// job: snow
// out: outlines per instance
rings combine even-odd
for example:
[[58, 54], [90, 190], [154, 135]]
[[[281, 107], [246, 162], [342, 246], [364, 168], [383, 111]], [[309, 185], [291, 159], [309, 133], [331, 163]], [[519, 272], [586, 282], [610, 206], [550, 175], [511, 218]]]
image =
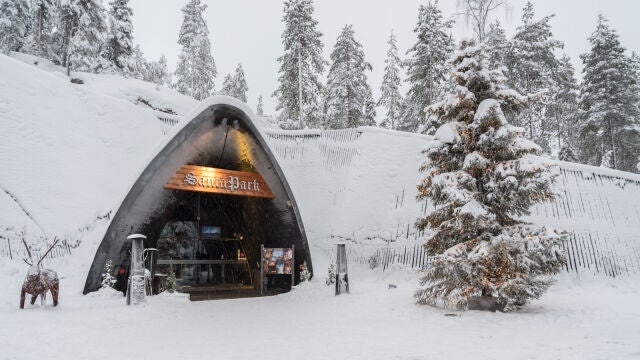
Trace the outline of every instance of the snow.
[[13, 282], [17, 274], [7, 276], [7, 264], [0, 263], [3, 270], [0, 280], [3, 284], [10, 284], [0, 297], [0, 317], [4, 320], [0, 332], [0, 345], [5, 359], [41, 359], [44, 353], [48, 360], [75, 358], [102, 360], [125, 357], [162, 359], [197, 358], [210, 353], [221, 359], [280, 359], [283, 353], [315, 359], [466, 359], [471, 353], [478, 359], [629, 359], [637, 357], [640, 352], [637, 303], [640, 299], [638, 279], [587, 279], [579, 281], [565, 276], [538, 302], [516, 313], [453, 312], [414, 304], [412, 294], [415, 289], [415, 275], [399, 269], [385, 274], [350, 265], [350, 295], [333, 296], [334, 288], [326, 285], [320, 276], [287, 294], [271, 297], [200, 302], [189, 302], [184, 295], [175, 293], [149, 297], [145, 306], [125, 306], [122, 295], [104, 290], [85, 296], [72, 293], [63, 279], [60, 305], [54, 309], [49, 302], [45, 308], [27, 305], [25, 311], [17, 308], [17, 288]]
[[438, 128], [434, 135], [434, 139], [447, 144], [451, 144], [455, 142], [460, 138], [457, 132], [457, 123], [445, 123]]
[[[61, 70], [23, 57], [23, 62], [0, 54], [0, 185], [18, 199], [50, 237], [58, 235], [81, 243], [69, 256], [46, 259], [45, 266], [59, 273], [61, 294], [60, 306], [31, 306], [18, 310], [20, 287], [28, 268], [21, 260], [20, 243], [12, 242], [13, 260], [0, 251], [0, 320], [0, 359], [62, 359], [75, 358], [112, 359], [117, 357], [166, 359], [199, 357], [214, 350], [220, 359], [281, 358], [283, 353], [314, 359], [338, 358], [363, 359], [461, 359], [470, 357], [500, 359], [529, 358], [591, 359], [640, 357], [639, 328], [640, 275], [633, 271], [613, 279], [582, 264], [578, 272], [562, 273], [559, 280], [542, 299], [515, 313], [456, 312], [414, 304], [418, 273], [402, 267], [371, 270], [358, 260], [385, 246], [420, 244], [422, 237], [412, 231], [416, 217], [431, 210], [434, 204], [414, 201], [424, 155], [420, 151], [433, 142], [431, 137], [366, 127], [337, 131], [302, 130], [297, 132], [277, 130], [265, 120], [257, 118], [256, 125], [269, 143], [289, 181], [308, 233], [315, 272], [313, 281], [299, 285], [293, 292], [273, 297], [196, 302], [191, 302], [182, 294], [165, 294], [148, 298], [144, 306], [128, 307], [120, 294], [104, 290], [83, 297], [81, 293], [91, 261], [113, 213], [145, 165], [186, 122], [178, 122], [165, 137], [157, 113], [135, 101], [140, 95], [155, 107], [170, 108], [188, 120], [212, 104], [229, 103], [252, 115], [247, 105], [231, 98], [215, 96], [200, 103], [149, 83], [107, 75], [74, 74], [86, 82], [73, 85]], [[566, 201], [537, 207], [529, 220], [536, 223], [586, 232], [621, 258], [633, 253], [637, 242], [640, 189], [640, 175], [570, 163], [552, 162], [562, 166], [561, 185]], [[0, 191], [0, 236], [15, 238], [24, 226], [28, 243], [44, 249], [41, 231], [6, 191]], [[350, 295], [334, 296], [334, 287], [324, 285], [325, 272], [335, 255], [336, 238], [345, 241], [349, 256]], [[5, 250], [4, 238], [0, 238], [0, 249]]]

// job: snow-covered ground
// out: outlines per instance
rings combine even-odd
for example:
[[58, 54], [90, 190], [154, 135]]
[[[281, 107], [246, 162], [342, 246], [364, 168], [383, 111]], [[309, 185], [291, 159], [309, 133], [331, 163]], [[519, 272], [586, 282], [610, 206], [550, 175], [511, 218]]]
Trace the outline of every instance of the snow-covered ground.
[[[615, 279], [586, 277], [579, 281], [567, 274], [539, 301], [515, 313], [454, 312], [417, 305], [413, 301], [416, 275], [401, 269], [383, 273], [356, 266], [351, 267], [351, 294], [336, 296], [321, 276], [297, 287], [293, 292], [272, 297], [196, 302], [191, 302], [183, 295], [161, 295], [150, 298], [145, 306], [125, 306], [121, 293], [97, 292], [84, 297], [66, 281], [62, 281], [61, 305], [18, 309], [19, 282], [24, 272], [24, 266], [10, 266], [4, 261], [1, 265], [3, 290], [0, 296], [0, 359], [177, 359], [215, 358], [220, 359], [280, 359], [284, 357], [312, 359], [555, 359], [637, 359], [640, 355], [640, 278]], [[395, 284], [397, 288], [389, 289], [388, 284]]]
[[[167, 89], [137, 80], [108, 75], [71, 74], [85, 84], [72, 84], [62, 69], [27, 56], [0, 57], [0, 259], [0, 359], [139, 358], [161, 359], [214, 357], [224, 359], [244, 359], [254, 356], [267, 359], [295, 356], [322, 359], [464, 359], [620, 359], [640, 357], [640, 289], [640, 276], [635, 271], [614, 279], [593, 271], [607, 257], [638, 271], [640, 220], [640, 176], [563, 163], [563, 200], [537, 208], [531, 220], [564, 227], [594, 239], [575, 238], [575, 248], [591, 250], [575, 258], [581, 274], [563, 272], [560, 281], [540, 300], [511, 315], [469, 312], [447, 317], [448, 311], [415, 305], [412, 296], [419, 275], [406, 267], [372, 271], [360, 264], [350, 263], [351, 294], [337, 297], [323, 282], [336, 238], [347, 238], [352, 254], [367, 255], [390, 239], [395, 243], [413, 246], [421, 241], [411, 226], [418, 216], [433, 205], [414, 201], [422, 148], [430, 141], [428, 137], [369, 128], [336, 131], [285, 132], [258, 124], [284, 169], [301, 211], [310, 242], [316, 277], [287, 294], [272, 297], [192, 303], [180, 295], [153, 296], [144, 307], [125, 307], [122, 296], [105, 293], [81, 295], [87, 272], [110, 218], [138, 174], [166, 138], [167, 124], [158, 120], [158, 108], [185, 115], [198, 105], [194, 100]], [[18, 310], [19, 291], [27, 266], [20, 260], [23, 250], [16, 234], [24, 229], [27, 242], [38, 246], [45, 236], [58, 236], [76, 245], [70, 255], [45, 261], [61, 276], [61, 306]], [[590, 247], [594, 242], [605, 244], [598, 248]], [[6, 254], [11, 244], [13, 260]]]

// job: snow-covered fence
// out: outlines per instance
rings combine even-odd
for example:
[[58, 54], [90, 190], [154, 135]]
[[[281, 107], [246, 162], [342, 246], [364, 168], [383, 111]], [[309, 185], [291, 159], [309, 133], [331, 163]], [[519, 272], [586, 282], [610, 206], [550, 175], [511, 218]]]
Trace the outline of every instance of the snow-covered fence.
[[[0, 236], [0, 257], [16, 260], [28, 257], [27, 251], [22, 244], [22, 240], [18, 233], [18, 236]], [[74, 241], [70, 239], [64, 239], [55, 245], [44, 261], [45, 265], [46, 265], [47, 260], [64, 257], [72, 254], [72, 250], [78, 247], [81, 244], [79, 240]], [[36, 240], [30, 242], [29, 247], [32, 255], [40, 259], [44, 248], [45, 250], [49, 244], [44, 237], [41, 237]]]
[[167, 113], [156, 110], [152, 110], [154, 114], [163, 125], [162, 130], [162, 134], [165, 135], [169, 133], [172, 127], [178, 124], [182, 120], [182, 116]]
[[322, 160], [322, 165], [328, 168], [332, 168], [349, 166], [352, 160], [358, 153], [358, 148], [354, 142], [359, 138], [362, 133], [361, 129], [353, 128], [355, 129], [331, 130], [301, 130], [297, 131], [293, 130], [263, 130], [268, 142], [272, 149], [279, 159], [284, 160], [302, 160], [305, 155], [305, 149], [312, 148], [318, 152]]

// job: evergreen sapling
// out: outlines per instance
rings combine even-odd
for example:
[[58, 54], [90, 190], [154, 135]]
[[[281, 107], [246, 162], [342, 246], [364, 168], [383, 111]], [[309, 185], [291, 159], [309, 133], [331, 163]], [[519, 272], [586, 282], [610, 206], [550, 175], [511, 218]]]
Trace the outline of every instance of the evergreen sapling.
[[109, 259], [105, 264], [104, 268], [104, 272], [102, 275], [101, 287], [102, 289], [109, 288], [114, 288], [115, 284], [116, 284], [116, 280], [113, 276], [113, 263], [111, 259]]

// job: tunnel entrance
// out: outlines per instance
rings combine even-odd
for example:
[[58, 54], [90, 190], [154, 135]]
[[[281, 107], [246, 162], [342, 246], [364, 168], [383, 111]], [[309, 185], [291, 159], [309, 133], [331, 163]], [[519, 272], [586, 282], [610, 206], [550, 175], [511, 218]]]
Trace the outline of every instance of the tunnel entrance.
[[[130, 244], [126, 240], [127, 234], [138, 233], [146, 235], [145, 248], [157, 248], [156, 270], [152, 281], [162, 283], [173, 269], [180, 290], [206, 298], [215, 298], [216, 291], [226, 290], [230, 292], [228, 297], [253, 296], [258, 288], [262, 263], [262, 248], [294, 248], [295, 265], [291, 276], [268, 276], [266, 285], [267, 293], [288, 290], [299, 281], [300, 265], [306, 263], [308, 271], [313, 271], [305, 232], [295, 200], [283, 173], [269, 148], [257, 129], [246, 105], [230, 98], [217, 96], [207, 100], [208, 104], [200, 113], [176, 131], [135, 182], [114, 216], [97, 251], [85, 285], [85, 293], [98, 290], [105, 262], [111, 259], [116, 266], [115, 273], [120, 274], [128, 268]], [[233, 295], [236, 290], [246, 290], [246, 293]]]

